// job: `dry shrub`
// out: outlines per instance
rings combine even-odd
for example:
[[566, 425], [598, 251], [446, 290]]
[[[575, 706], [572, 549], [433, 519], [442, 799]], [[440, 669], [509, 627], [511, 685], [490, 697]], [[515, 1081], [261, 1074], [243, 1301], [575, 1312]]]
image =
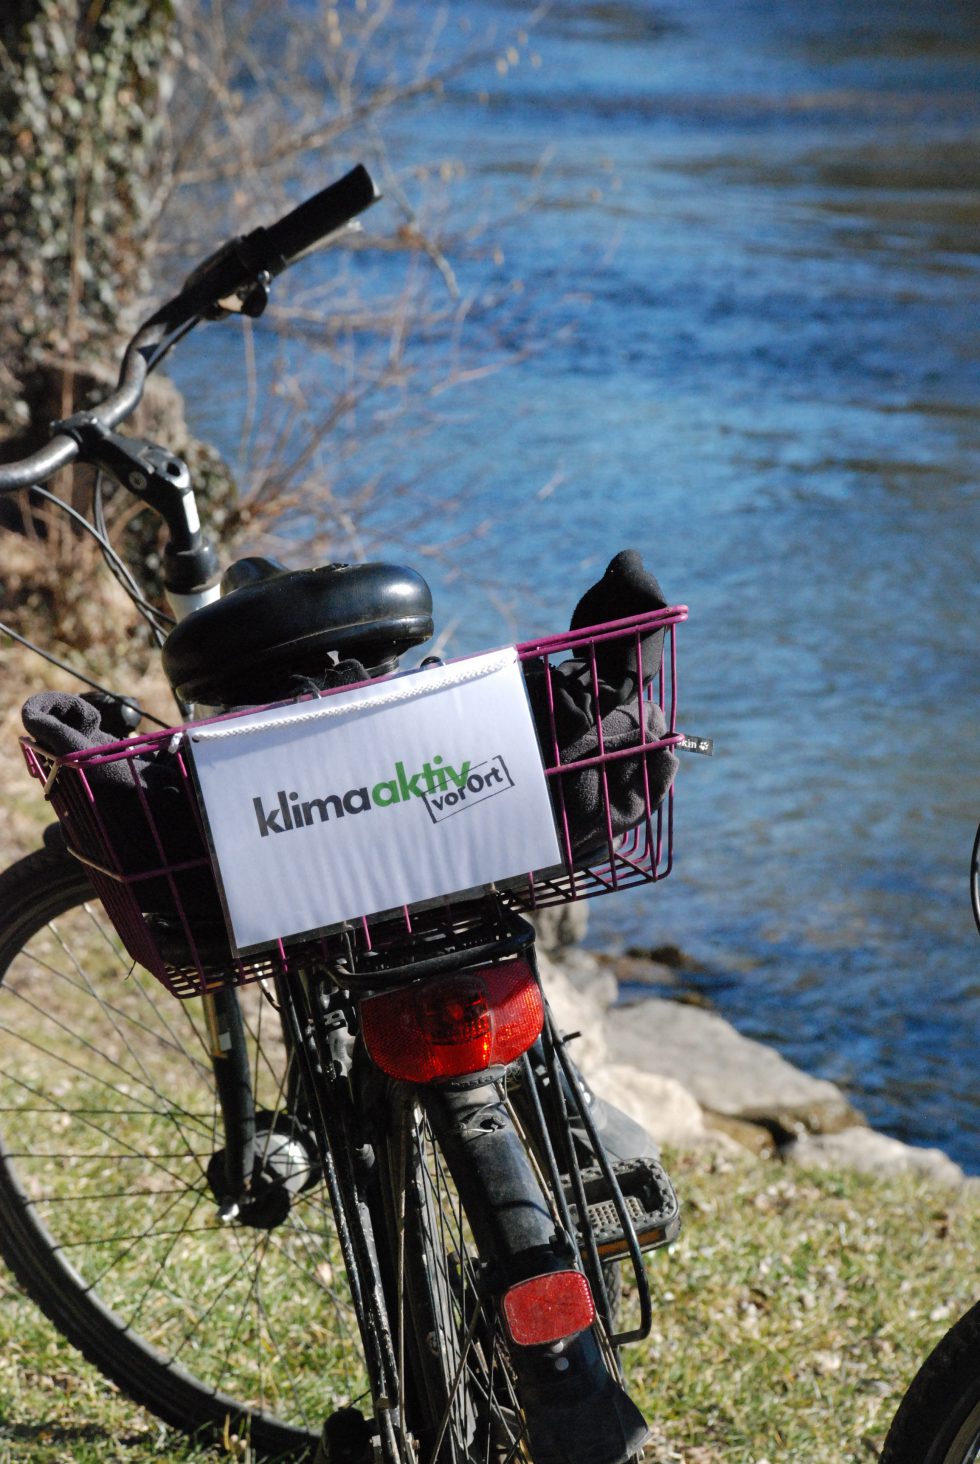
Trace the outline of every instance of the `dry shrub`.
[[[324, 0], [284, 8], [275, 0], [182, 0], [112, 0], [77, 12], [49, 0], [35, 8], [22, 70], [7, 68], [9, 166], [0, 170], [9, 229], [0, 280], [0, 337], [21, 379], [16, 432], [0, 455], [16, 458], [50, 421], [103, 396], [123, 324], [146, 312], [135, 292], [152, 277], [155, 301], [220, 240], [267, 221], [359, 160], [368, 162], [388, 197], [383, 220], [333, 254], [331, 270], [298, 270], [261, 327], [263, 364], [256, 369], [246, 333], [246, 382], [226, 404], [242, 421], [236, 492], [215, 453], [194, 440], [178, 410], [150, 408], [126, 427], [186, 457], [226, 560], [236, 547], [283, 550], [289, 558], [363, 559], [392, 546], [392, 502], [415, 555], [458, 553], [462, 537], [452, 517], [465, 502], [465, 481], [453, 504], [438, 503], [413, 463], [411, 431], [435, 430], [447, 387], [485, 372], [518, 354], [512, 343], [468, 359], [465, 330], [473, 302], [461, 297], [449, 257], [484, 248], [478, 219], [450, 205], [461, 165], [451, 154], [405, 176], [391, 166], [383, 142], [386, 119], [400, 108], [437, 102], [447, 79], [488, 56], [487, 46], [462, 32], [447, 10], [395, 0], [364, 0], [343, 9]], [[121, 600], [90, 542], [42, 517], [26, 540], [0, 543], [0, 618], [55, 649], [66, 646], [87, 669], [118, 681], [147, 665], [148, 642], [131, 607]], [[72, 68], [72, 56], [133, 44], [130, 113], [100, 91], [100, 76], [119, 89], [120, 57], [104, 68]], [[152, 570], [158, 535], [114, 500], [116, 542]], [[31, 312], [17, 310], [17, 239], [31, 236]], [[58, 124], [57, 148], [41, 182], [52, 203], [42, 215], [33, 207], [47, 131]], [[69, 98], [73, 125], [34, 103], [39, 95]], [[361, 443], [390, 443], [384, 466], [360, 460]], [[126, 241], [124, 272], [111, 268], [113, 229]], [[364, 285], [363, 254], [393, 264]], [[256, 378], [274, 358], [283, 367], [272, 391]], [[61, 489], [79, 507], [81, 479]], [[132, 187], [119, 173], [132, 153]], [[93, 25], [100, 45], [80, 45]], [[427, 525], [449, 525], [435, 542]], [[119, 220], [105, 200], [130, 210]]]

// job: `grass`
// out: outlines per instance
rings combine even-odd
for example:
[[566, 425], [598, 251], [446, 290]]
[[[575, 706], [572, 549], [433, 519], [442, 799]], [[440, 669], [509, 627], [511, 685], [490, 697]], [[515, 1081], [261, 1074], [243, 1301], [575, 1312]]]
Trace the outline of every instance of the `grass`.
[[72, 1350], [28, 1301], [19, 1295], [5, 1273], [0, 1278], [0, 1464], [140, 1464], [201, 1464], [230, 1454], [196, 1447], [164, 1428], [142, 1410], [137, 1409]]
[[[787, 1171], [759, 1159], [717, 1161], [685, 1154], [670, 1161], [684, 1205], [685, 1227], [677, 1244], [650, 1260], [656, 1311], [652, 1336], [627, 1354], [630, 1385], [656, 1432], [649, 1464], [866, 1464], [875, 1457], [899, 1397], [918, 1364], [952, 1320], [974, 1301], [980, 1245], [980, 1202], [975, 1189], [935, 1193], [914, 1179], [873, 1180], [850, 1174]], [[69, 1349], [5, 1277], [0, 1282], [0, 1464], [198, 1464], [247, 1454], [234, 1444], [209, 1451], [162, 1428], [105, 1382]]]
[[885, 1181], [851, 1174], [787, 1171], [764, 1161], [717, 1164], [708, 1170], [688, 1155], [673, 1166], [687, 1224], [679, 1243], [653, 1261], [656, 1313], [652, 1337], [629, 1355], [628, 1372], [643, 1407], [667, 1442], [657, 1460], [705, 1464], [854, 1464], [875, 1459], [898, 1401], [919, 1363], [953, 1320], [976, 1300], [980, 1236], [980, 1196], [973, 1185], [958, 1193], [930, 1191], [924, 1183], [903, 1177]]

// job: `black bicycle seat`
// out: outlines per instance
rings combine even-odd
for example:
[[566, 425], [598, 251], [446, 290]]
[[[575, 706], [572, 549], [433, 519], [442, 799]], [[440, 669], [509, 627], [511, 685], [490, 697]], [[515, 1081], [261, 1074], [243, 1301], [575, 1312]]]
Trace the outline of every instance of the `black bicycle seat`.
[[222, 597], [191, 613], [172, 630], [163, 648], [163, 665], [173, 689], [184, 701], [222, 707], [252, 705], [284, 699], [297, 693], [296, 677], [318, 678], [335, 658], [359, 660], [372, 676], [395, 669], [398, 657], [433, 634], [431, 591], [423, 578], [411, 569], [382, 563], [333, 564], [311, 570], [291, 571], [268, 559], [244, 559], [231, 566], [222, 582]]

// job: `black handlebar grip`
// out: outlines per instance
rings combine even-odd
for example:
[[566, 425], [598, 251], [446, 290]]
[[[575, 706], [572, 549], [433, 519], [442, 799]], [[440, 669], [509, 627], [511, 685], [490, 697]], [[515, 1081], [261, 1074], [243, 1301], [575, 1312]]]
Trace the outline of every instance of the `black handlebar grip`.
[[159, 309], [148, 324], [164, 323], [168, 330], [196, 315], [210, 316], [221, 302], [254, 286], [263, 272], [274, 278], [284, 270], [296, 256], [346, 224], [381, 197], [371, 177], [361, 164], [268, 227], [260, 227], [222, 246], [190, 273], [179, 295]]
[[261, 248], [267, 255], [267, 267], [271, 273], [277, 273], [294, 258], [320, 240], [348, 223], [381, 197], [368, 171], [359, 164], [343, 177], [297, 207], [274, 224], [262, 230]]

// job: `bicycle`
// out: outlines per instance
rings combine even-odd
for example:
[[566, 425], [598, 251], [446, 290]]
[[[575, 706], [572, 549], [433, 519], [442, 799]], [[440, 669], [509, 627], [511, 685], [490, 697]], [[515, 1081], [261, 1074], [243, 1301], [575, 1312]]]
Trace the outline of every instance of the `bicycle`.
[[[140, 401], [146, 377], [197, 323], [265, 309], [273, 277], [376, 201], [373, 180], [359, 167], [273, 224], [223, 246], [132, 337], [114, 391], [97, 407], [54, 425], [47, 447], [0, 470], [0, 492], [32, 492], [72, 460], [97, 467], [91, 531], [156, 633], [184, 723], [143, 733], [132, 701], [105, 690], [32, 698], [24, 755], [58, 816], [39, 849], [0, 875], [0, 1253], [55, 1326], [125, 1392], [177, 1428], [239, 1434], [261, 1455], [348, 1464], [533, 1459], [539, 1464], [614, 1464], [637, 1457], [649, 1430], [624, 1384], [619, 1347], [649, 1333], [652, 1304], [642, 1256], [677, 1235], [679, 1209], [667, 1174], [583, 1084], [542, 996], [528, 911], [663, 878], [672, 864], [677, 628], [687, 610], [660, 602], [492, 655], [398, 672], [399, 659], [432, 634], [431, 594], [414, 571], [377, 563], [293, 571], [254, 557], [220, 569], [201, 528], [187, 468], [165, 448], [115, 432]], [[427, 725], [448, 726], [446, 709], [503, 683], [537, 742], [536, 805], [547, 809], [551, 863], [469, 883], [453, 868], [424, 899], [376, 899], [361, 908], [286, 917], [265, 888], [232, 904], [235, 849], [216, 851], [225, 825], [212, 787], [228, 746], [279, 756], [283, 738], [313, 736], [318, 768], [345, 724], [400, 727], [428, 700]], [[366, 827], [401, 799], [441, 830], [513, 800], [515, 767], [450, 759], [446, 747], [420, 769], [304, 799], [289, 782], [250, 801], [253, 844], [302, 850], [308, 830]], [[162, 577], [177, 624], [164, 619], [104, 538], [103, 473], [158, 511], [167, 528]], [[625, 555], [579, 608], [606, 608], [611, 590], [636, 590], [636, 556]], [[622, 1265], [631, 1272], [631, 1322], [620, 1321]], [[397, 878], [410, 883], [422, 861], [412, 845]], [[305, 853], [288, 881], [304, 883]]]
[[[980, 1458], [980, 1305], [979, 1301], [944, 1334], [917, 1371], [892, 1421], [881, 1456], [881, 1464], [975, 1464]], [[978, 824], [971, 853], [970, 890], [974, 920], [980, 933], [980, 828]]]

